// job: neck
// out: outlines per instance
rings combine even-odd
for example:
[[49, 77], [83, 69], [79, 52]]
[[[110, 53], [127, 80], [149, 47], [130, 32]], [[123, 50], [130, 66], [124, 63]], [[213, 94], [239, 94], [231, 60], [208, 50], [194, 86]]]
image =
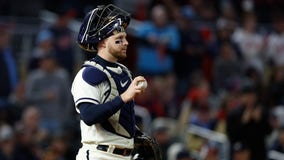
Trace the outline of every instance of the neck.
[[117, 59], [110, 54], [104, 50], [102, 50], [98, 52], [98, 55], [105, 60], [113, 63], [117, 62]]

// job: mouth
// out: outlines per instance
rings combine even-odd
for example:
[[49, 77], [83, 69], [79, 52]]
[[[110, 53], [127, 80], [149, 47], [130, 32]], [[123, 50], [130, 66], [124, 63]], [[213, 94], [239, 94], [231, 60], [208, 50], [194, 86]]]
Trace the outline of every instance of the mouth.
[[122, 51], [122, 52], [126, 52], [127, 50], [127, 48], [123, 48]]
[[120, 53], [126, 54], [126, 50], [122, 50], [122, 52]]

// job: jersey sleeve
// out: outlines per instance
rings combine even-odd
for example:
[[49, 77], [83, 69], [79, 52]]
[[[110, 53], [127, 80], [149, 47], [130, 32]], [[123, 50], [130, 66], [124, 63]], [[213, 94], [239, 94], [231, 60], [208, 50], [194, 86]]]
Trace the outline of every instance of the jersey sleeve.
[[87, 102], [89, 103], [98, 104], [102, 102], [106, 97], [108, 91], [109, 93], [110, 88], [108, 82], [109, 84], [107, 77], [104, 77], [104, 75], [97, 71], [93, 69], [86, 68], [82, 68], [77, 74], [73, 81], [71, 90], [77, 111], [79, 112], [78, 108], [76, 107], [81, 103]]

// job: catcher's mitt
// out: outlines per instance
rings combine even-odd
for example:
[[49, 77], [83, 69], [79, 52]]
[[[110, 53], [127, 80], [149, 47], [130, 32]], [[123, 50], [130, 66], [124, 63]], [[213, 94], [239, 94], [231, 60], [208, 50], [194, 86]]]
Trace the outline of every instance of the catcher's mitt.
[[140, 133], [142, 134], [136, 134], [136, 136], [134, 138], [134, 149], [137, 157], [136, 157], [133, 159], [140, 160], [162, 160], [161, 152], [160, 149], [159, 145], [156, 140], [146, 135], [141, 132]]

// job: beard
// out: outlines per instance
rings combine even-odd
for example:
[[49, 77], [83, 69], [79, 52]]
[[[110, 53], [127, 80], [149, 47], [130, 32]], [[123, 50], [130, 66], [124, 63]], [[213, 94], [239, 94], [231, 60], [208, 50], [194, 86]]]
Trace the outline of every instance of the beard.
[[109, 49], [109, 53], [118, 60], [122, 60], [126, 58], [127, 57], [126, 50], [122, 50], [121, 48], [115, 47], [116, 48], [111, 48]]
[[115, 57], [119, 60], [123, 60], [128, 56], [124, 53], [122, 53], [118, 55]]

